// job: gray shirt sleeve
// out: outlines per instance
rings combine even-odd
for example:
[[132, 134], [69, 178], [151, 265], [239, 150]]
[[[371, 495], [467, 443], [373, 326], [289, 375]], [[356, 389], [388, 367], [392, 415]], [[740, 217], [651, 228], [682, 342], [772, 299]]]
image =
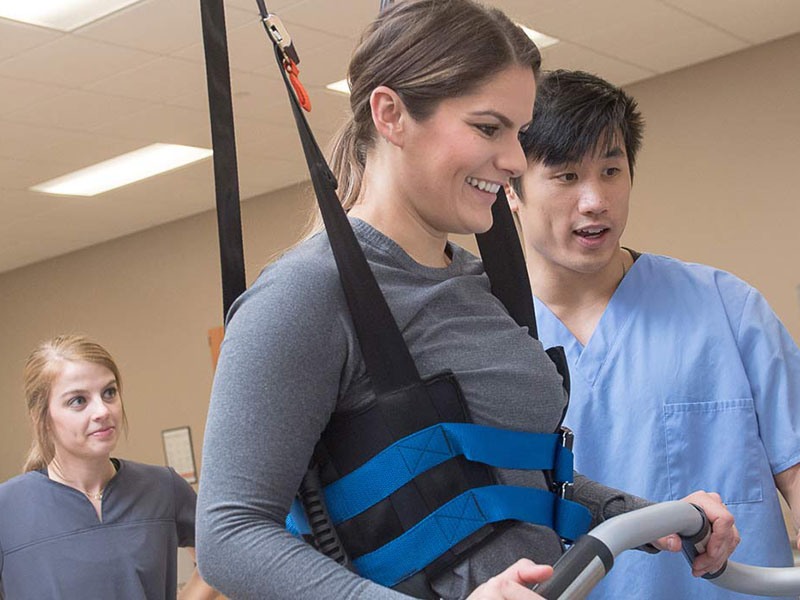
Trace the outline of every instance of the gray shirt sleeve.
[[289, 296], [279, 282], [286, 273], [264, 276], [235, 303], [221, 350], [213, 387], [204, 445], [201, 484], [198, 502], [197, 551], [199, 569], [205, 581], [228, 596], [239, 599], [260, 598], [295, 600], [328, 598], [393, 600], [407, 597], [355, 575], [284, 530], [284, 520], [311, 457], [313, 449], [334, 408], [349, 347], [342, 327], [341, 290], [329, 284], [329, 276], [311, 269], [292, 278], [297, 283]]

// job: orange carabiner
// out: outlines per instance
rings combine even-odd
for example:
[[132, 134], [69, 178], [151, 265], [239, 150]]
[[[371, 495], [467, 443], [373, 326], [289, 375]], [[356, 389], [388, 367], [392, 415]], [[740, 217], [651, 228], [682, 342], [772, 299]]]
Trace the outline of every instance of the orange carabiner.
[[310, 113], [311, 110], [311, 102], [308, 93], [299, 79], [299, 70], [295, 62], [286, 56], [284, 59], [284, 67], [289, 75], [289, 78], [299, 103], [303, 109]]

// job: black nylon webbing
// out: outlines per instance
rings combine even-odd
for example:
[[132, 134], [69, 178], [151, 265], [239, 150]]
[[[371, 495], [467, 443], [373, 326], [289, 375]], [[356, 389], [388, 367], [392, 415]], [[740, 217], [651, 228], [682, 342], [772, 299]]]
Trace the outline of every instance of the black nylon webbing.
[[235, 141], [227, 42], [223, 0], [201, 0], [201, 11], [211, 125], [215, 185], [223, 299], [223, 319], [236, 298], [244, 292], [246, 285]]
[[486, 233], [476, 235], [477, 240], [485, 270], [490, 280], [492, 293], [500, 299], [517, 323], [528, 328], [528, 332], [534, 339], [538, 339], [538, 333], [533, 302], [533, 298], [522, 248], [504, 190], [502, 186], [498, 192], [498, 197], [492, 207], [493, 225]]
[[[376, 393], [382, 395], [414, 385], [422, 385], [419, 373], [391, 312], [368, 264], [335, 191], [337, 183], [315, 140], [285, 72], [281, 65], [281, 70], [304, 151], [315, 193], [339, 272], [348, 305], [368, 372]], [[277, 45], [274, 52], [280, 66], [283, 57]]]

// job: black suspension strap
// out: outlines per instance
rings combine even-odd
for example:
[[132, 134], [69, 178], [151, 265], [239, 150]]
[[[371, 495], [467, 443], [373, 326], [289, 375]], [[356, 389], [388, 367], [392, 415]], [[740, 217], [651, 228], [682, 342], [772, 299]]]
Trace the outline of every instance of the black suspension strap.
[[500, 187], [496, 200], [492, 207], [493, 225], [489, 231], [476, 236], [484, 268], [490, 280], [492, 293], [500, 299], [517, 323], [528, 328], [528, 334], [538, 340], [538, 333], [534, 308], [532, 291], [527, 273], [524, 255], [504, 189]]
[[244, 292], [246, 285], [235, 140], [227, 41], [223, 0], [201, 0], [201, 11], [211, 125], [215, 187], [223, 299], [223, 320], [236, 298]]
[[370, 378], [377, 394], [387, 394], [421, 383], [420, 375], [384, 297], [375, 279], [335, 192], [337, 183], [312, 133], [296, 95], [294, 86], [285, 68], [286, 48], [292, 47], [291, 40], [277, 17], [268, 13], [264, 0], [257, 0], [265, 28], [275, 46], [275, 56], [281, 71], [308, 166], [314, 190], [339, 272], [345, 295]]

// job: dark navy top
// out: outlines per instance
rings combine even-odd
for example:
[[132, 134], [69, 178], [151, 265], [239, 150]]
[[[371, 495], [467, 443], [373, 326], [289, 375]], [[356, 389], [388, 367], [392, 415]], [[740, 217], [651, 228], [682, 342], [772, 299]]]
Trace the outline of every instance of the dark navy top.
[[142, 600], [175, 599], [177, 583], [177, 547], [194, 546], [195, 491], [171, 468], [117, 460], [119, 470], [106, 487], [102, 501], [102, 522], [98, 517], [93, 505], [83, 493], [48, 478], [45, 471], [31, 471], [0, 484], [0, 599], [13, 600], [72, 599], [76, 598]]

